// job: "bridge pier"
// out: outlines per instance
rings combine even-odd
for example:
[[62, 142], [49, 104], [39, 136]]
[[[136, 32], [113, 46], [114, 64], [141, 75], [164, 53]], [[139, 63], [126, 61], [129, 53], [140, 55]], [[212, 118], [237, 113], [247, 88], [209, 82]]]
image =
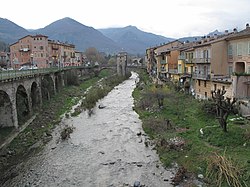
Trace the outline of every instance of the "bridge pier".
[[117, 72], [118, 76], [126, 76], [127, 60], [127, 53], [125, 52], [120, 52], [119, 54], [118, 52], [117, 59]]

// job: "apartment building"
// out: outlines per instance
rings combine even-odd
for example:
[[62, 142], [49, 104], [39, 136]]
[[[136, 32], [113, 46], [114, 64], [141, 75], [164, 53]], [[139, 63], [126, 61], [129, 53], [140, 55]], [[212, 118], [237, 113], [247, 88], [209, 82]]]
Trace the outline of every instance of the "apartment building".
[[235, 98], [242, 99], [249, 99], [250, 97], [250, 44], [250, 29], [249, 24], [246, 24], [246, 28], [238, 33], [235, 29], [235, 33], [227, 38], [228, 46], [228, 55], [229, 73], [234, 75], [232, 77], [233, 79], [233, 95]]
[[145, 61], [147, 66], [147, 71], [151, 76], [156, 77], [157, 73], [157, 62], [155, 56], [155, 51], [156, 47], [154, 47], [146, 49]]
[[81, 57], [79, 62], [75, 55], [75, 46], [72, 44], [68, 44], [53, 40], [49, 40], [47, 36], [41, 35], [28, 35], [18, 40], [15, 44], [10, 45], [10, 59], [14, 68], [17, 69], [22, 66], [26, 65], [27, 66], [36, 66], [40, 68], [59, 67], [81, 65]]
[[180, 53], [179, 48], [179, 47], [183, 45], [183, 43], [177, 40], [176, 40], [174, 41], [173, 41], [158, 47], [154, 50], [155, 54], [156, 61], [157, 65], [157, 78], [162, 79], [175, 79], [175, 76], [178, 75], [178, 57]]
[[48, 66], [48, 61], [49, 57], [48, 50], [48, 37], [43, 35], [36, 35], [34, 36], [28, 35], [20, 39], [15, 43], [10, 45], [10, 59], [14, 68], [19, 68], [19, 67], [24, 65], [31, 66], [36, 66], [42, 68], [44, 68]]

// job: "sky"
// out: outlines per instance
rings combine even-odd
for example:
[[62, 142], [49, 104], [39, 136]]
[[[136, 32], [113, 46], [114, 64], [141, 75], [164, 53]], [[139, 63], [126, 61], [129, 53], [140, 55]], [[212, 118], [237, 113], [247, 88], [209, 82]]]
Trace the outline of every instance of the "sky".
[[245, 28], [246, 23], [250, 23], [250, 0], [70, 0], [44, 0], [40, 1], [32, 0], [1, 0], [1, 6], [0, 17], [5, 18], [26, 29], [35, 29], [42, 28], [57, 20], [67, 17], [69, 17], [87, 26], [90, 26], [96, 29], [115, 27], [124, 27], [130, 25], [135, 26], [139, 29], [148, 32], [172, 38], [178, 38], [190, 36], [205, 35], [217, 29], [222, 32], [236, 28], [240, 30]]

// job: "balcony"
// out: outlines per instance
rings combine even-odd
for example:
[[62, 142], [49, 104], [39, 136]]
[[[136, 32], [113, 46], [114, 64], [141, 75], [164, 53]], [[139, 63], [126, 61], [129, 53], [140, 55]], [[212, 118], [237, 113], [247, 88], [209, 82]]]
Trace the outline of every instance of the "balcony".
[[180, 60], [185, 60], [185, 55], [179, 55], [178, 58]]
[[193, 64], [194, 63], [194, 59], [185, 59], [185, 63], [188, 64]]
[[53, 45], [52, 46], [52, 50], [58, 50], [59, 48], [59, 46]]
[[195, 58], [194, 61], [196, 63], [210, 63], [211, 61], [211, 59], [209, 58]]
[[174, 74], [178, 74], [178, 69], [169, 69], [168, 73]]
[[166, 68], [163, 68], [163, 66], [160, 70], [161, 73], [166, 73], [167, 72]]
[[28, 48], [20, 48], [19, 51], [22, 52], [29, 52], [31, 50]]
[[192, 77], [195, 79], [209, 80], [210, 80], [210, 74], [203, 73], [197, 74], [199, 73], [193, 73]]
[[166, 61], [165, 60], [161, 60], [160, 64], [162, 65], [166, 64]]

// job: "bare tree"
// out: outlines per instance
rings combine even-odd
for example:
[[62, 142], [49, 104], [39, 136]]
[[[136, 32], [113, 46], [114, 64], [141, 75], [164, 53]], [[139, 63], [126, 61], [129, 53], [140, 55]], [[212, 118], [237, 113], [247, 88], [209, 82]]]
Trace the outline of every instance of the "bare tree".
[[211, 91], [212, 97], [215, 102], [216, 106], [217, 116], [219, 120], [220, 125], [224, 132], [227, 132], [227, 119], [229, 115], [229, 114], [233, 112], [234, 105], [236, 104], [236, 98], [230, 99], [232, 98], [225, 98], [224, 96], [226, 92], [227, 91], [223, 90], [217, 89], [218, 90]]

